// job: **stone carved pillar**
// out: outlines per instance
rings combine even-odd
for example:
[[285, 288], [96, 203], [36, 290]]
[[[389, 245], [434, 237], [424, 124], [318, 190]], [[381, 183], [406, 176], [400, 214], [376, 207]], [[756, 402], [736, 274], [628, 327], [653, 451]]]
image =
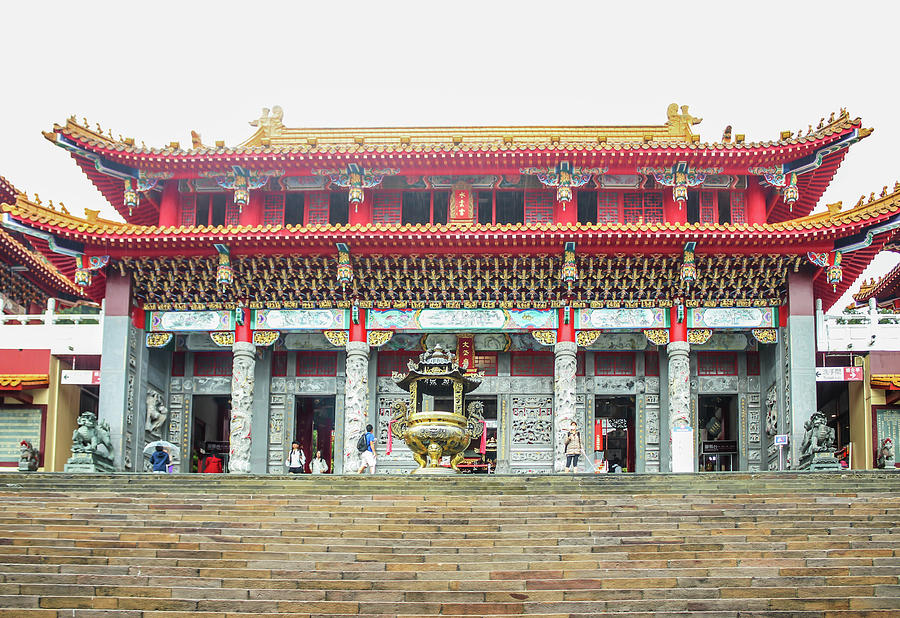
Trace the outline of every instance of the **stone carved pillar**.
[[368, 415], [369, 402], [368, 381], [370, 348], [366, 341], [349, 341], [347, 345], [345, 403], [344, 446], [344, 474], [353, 473], [359, 468], [360, 460], [356, 445], [360, 435], [364, 432]]
[[[688, 472], [693, 471], [693, 433], [691, 426], [690, 399], [690, 364], [689, 359], [690, 345], [684, 341], [673, 341], [667, 345], [668, 357], [669, 428], [672, 439], [672, 472]], [[689, 449], [690, 453], [685, 452]]]
[[565, 437], [573, 420], [577, 422], [576, 415], [576, 362], [577, 344], [572, 341], [560, 341], [555, 345], [554, 398], [554, 427], [555, 433], [554, 472], [562, 472], [565, 466]]
[[251, 439], [251, 430], [256, 346], [251, 342], [236, 341], [233, 345], [233, 363], [230, 432], [230, 455], [228, 464], [230, 473], [250, 473]]

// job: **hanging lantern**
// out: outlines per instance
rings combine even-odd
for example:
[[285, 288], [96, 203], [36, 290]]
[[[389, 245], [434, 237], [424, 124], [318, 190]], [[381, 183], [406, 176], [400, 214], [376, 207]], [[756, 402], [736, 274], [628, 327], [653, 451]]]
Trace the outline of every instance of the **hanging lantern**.
[[680, 271], [680, 277], [682, 282], [689, 285], [697, 281], [697, 271], [694, 251], [696, 243], [690, 242], [685, 245], [683, 256], [683, 262]]
[[124, 205], [128, 208], [129, 216], [133, 216], [133, 209], [137, 207], [139, 198], [132, 179], [128, 177], [124, 182], [125, 187], [124, 192]]
[[783, 190], [783, 200], [788, 205], [790, 210], [792, 211], [793, 204], [799, 199], [799, 191], [797, 187], [797, 175], [791, 172], [789, 181]]
[[563, 270], [562, 268], [562, 277], [564, 282], [566, 283], [568, 292], [571, 293], [574, 284], [578, 276], [576, 259], [575, 246], [574, 242], [565, 243]]
[[837, 284], [839, 284], [842, 280], [842, 268], [841, 264], [842, 260], [842, 252], [836, 251], [834, 255], [834, 261], [832, 265], [827, 267], [825, 271], [827, 282], [833, 284], [833, 291], [836, 291]]
[[230, 252], [227, 246], [217, 244], [216, 248], [218, 252], [218, 261], [216, 275], [216, 280], [217, 286], [221, 291], [233, 285], [233, 269], [230, 263]]
[[243, 207], [249, 205], [249, 190], [247, 184], [247, 178], [243, 175], [236, 175], [234, 179], [234, 198], [233, 196], [234, 203], [238, 208], [239, 212], [242, 212]]
[[352, 282], [353, 276], [352, 265], [350, 259], [350, 255], [348, 245], [341, 243], [337, 243], [338, 253], [337, 278], [339, 283], [345, 288], [348, 284]]
[[519, 173], [536, 176], [539, 182], [548, 187], [557, 187], [556, 198], [561, 205], [564, 212], [567, 204], [571, 202], [573, 197], [572, 188], [577, 188], [586, 185], [594, 175], [606, 173], [609, 168], [587, 168], [573, 167], [569, 161], [562, 161], [552, 168], [521, 168]]

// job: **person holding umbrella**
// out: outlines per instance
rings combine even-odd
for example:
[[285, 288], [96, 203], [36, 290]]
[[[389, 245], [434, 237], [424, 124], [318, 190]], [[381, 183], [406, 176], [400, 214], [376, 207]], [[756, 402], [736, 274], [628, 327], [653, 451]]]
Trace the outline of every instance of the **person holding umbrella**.
[[147, 444], [144, 448], [144, 453], [151, 452], [150, 461], [154, 473], [167, 473], [171, 463], [169, 451], [173, 449], [177, 456], [178, 446], [169, 442], [162, 440], [158, 440]]
[[169, 454], [164, 449], [163, 445], [156, 445], [155, 450], [150, 457], [150, 462], [152, 466], [153, 473], [167, 473], [170, 460]]

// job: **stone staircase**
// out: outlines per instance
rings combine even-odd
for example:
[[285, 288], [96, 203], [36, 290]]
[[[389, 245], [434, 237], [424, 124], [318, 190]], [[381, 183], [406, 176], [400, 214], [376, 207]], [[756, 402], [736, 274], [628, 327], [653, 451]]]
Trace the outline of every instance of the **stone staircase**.
[[7, 474], [0, 476], [0, 616], [223, 618], [236, 615], [494, 616], [520, 614], [547, 616], [898, 616], [900, 608], [900, 472], [667, 475], [393, 477]]

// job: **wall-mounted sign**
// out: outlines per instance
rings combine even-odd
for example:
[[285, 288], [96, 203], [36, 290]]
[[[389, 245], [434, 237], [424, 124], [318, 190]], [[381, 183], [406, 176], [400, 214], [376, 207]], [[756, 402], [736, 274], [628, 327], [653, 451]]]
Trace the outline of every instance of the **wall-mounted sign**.
[[844, 381], [863, 381], [863, 367], [816, 367], [816, 382]]
[[68, 385], [100, 385], [100, 370], [63, 370], [61, 373], [61, 384]]
[[737, 453], [737, 441], [729, 441], [706, 441], [702, 442], [702, 454], [732, 454]]
[[778, 434], [774, 436], [774, 445], [788, 445], [788, 434]]

